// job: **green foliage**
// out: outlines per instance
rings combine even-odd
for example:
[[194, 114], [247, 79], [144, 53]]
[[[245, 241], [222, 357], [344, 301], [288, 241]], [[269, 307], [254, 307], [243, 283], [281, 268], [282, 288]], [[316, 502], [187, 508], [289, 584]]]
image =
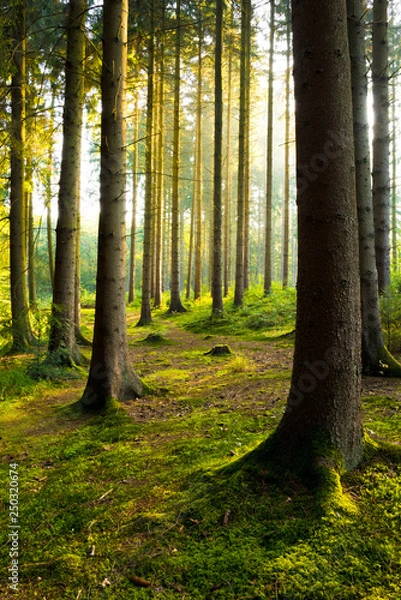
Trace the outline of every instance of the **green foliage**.
[[230, 295], [225, 302], [223, 315], [211, 315], [211, 301], [209, 297], [193, 304], [193, 310], [180, 318], [187, 329], [197, 333], [213, 333], [231, 335], [242, 335], [264, 337], [268, 336], [276, 337], [286, 334], [294, 329], [295, 325], [296, 301], [296, 293], [294, 288], [281, 289], [278, 285], [274, 283], [272, 294], [264, 296], [262, 286], [254, 286], [245, 292], [243, 306], [238, 309], [232, 305], [233, 299]]

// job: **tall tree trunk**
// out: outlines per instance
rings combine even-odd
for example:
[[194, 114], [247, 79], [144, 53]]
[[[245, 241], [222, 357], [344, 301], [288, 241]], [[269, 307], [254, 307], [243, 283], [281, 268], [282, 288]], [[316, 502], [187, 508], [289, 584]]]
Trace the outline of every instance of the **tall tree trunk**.
[[289, 246], [290, 194], [290, 104], [290, 86], [291, 64], [291, 30], [290, 11], [288, 10], [287, 16], [286, 35], [287, 46], [286, 55], [285, 95], [285, 141], [284, 164], [284, 184], [283, 219], [283, 262], [282, 287], [286, 288], [288, 284], [289, 256]]
[[378, 283], [380, 292], [383, 292], [390, 283], [390, 241], [389, 237], [390, 223], [390, 178], [389, 155], [390, 142], [389, 129], [389, 101], [388, 50], [388, 19], [387, 14], [388, 4], [387, 0], [374, 0], [373, 5], [372, 69], [373, 105], [374, 113], [373, 160], [373, 197], [375, 232], [376, 260], [378, 273]]
[[33, 209], [33, 197], [32, 190], [33, 180], [32, 167], [29, 160], [27, 165], [25, 178], [26, 182], [25, 199], [26, 197], [25, 203], [27, 210], [27, 226], [28, 238], [27, 242], [28, 252], [28, 280], [29, 302], [29, 306], [31, 310], [35, 310], [37, 306], [36, 277], [35, 260], [35, 229]]
[[213, 212], [214, 216], [213, 223], [213, 261], [212, 284], [212, 310], [213, 314], [221, 314], [223, 310], [222, 283], [222, 140], [223, 118], [222, 83], [222, 47], [223, 13], [223, 0], [216, 0], [216, 18], [215, 41], [215, 111], [214, 134], [214, 179]]
[[46, 203], [46, 219], [47, 241], [47, 247], [49, 270], [49, 275], [52, 291], [54, 286], [54, 263], [53, 240], [53, 229], [51, 205], [52, 197], [52, 184], [51, 177], [53, 161], [52, 150], [54, 149], [49, 149], [48, 166], [46, 173], [45, 187]]
[[195, 241], [195, 264], [194, 287], [194, 300], [201, 298], [202, 276], [202, 193], [203, 189], [202, 180], [202, 175], [203, 171], [202, 166], [203, 159], [202, 152], [202, 109], [203, 87], [203, 77], [202, 73], [203, 63], [202, 59], [203, 41], [203, 32], [201, 24], [198, 31], [198, 59], [197, 82], [197, 97], [196, 120], [196, 147], [195, 151], [196, 155], [195, 188], [195, 222], [196, 226]]
[[85, 390], [80, 402], [88, 410], [104, 409], [111, 398], [123, 400], [140, 396], [143, 389], [141, 381], [131, 366], [128, 349], [126, 326], [126, 227], [125, 223], [126, 201], [126, 118], [125, 90], [126, 84], [128, 0], [103, 0], [103, 57], [101, 82], [102, 96], [100, 194], [100, 205], [96, 302], [93, 349], [89, 375]]
[[249, 6], [249, 14], [246, 25], [246, 71], [245, 69], [246, 77], [245, 89], [246, 97], [246, 112], [245, 135], [245, 163], [244, 167], [245, 171], [244, 198], [244, 290], [249, 289], [250, 261], [250, 169], [251, 165], [250, 160], [250, 130], [251, 108], [251, 38], [252, 5], [250, 1]]
[[392, 215], [391, 220], [392, 241], [391, 245], [392, 249], [391, 261], [392, 265], [392, 272], [396, 274], [398, 267], [397, 238], [397, 140], [396, 129], [397, 125], [396, 106], [396, 85], [394, 77], [392, 83], [392, 132], [393, 130], [392, 139], [392, 173], [391, 196], [391, 211]]
[[10, 278], [12, 325], [12, 341], [11, 352], [18, 352], [26, 350], [32, 342], [33, 338], [29, 320], [29, 314], [26, 285], [26, 226], [25, 183], [25, 151], [26, 59], [25, 2], [16, 2], [14, 8], [13, 49], [13, 74], [11, 84], [11, 152], [10, 183], [11, 190], [10, 203]]
[[58, 204], [59, 211], [56, 234], [56, 252], [51, 326], [48, 351], [48, 360], [62, 364], [70, 365], [81, 360], [80, 352], [77, 346], [75, 334], [75, 307], [77, 256], [77, 239], [80, 190], [81, 146], [83, 119], [84, 82], [83, 77], [83, 66], [85, 50], [85, 32], [86, 0], [70, 0], [69, 14], [67, 26], [67, 54], [65, 70], [66, 77], [63, 122], [63, 142]]
[[164, 42], [165, 12], [165, 4], [163, 0], [161, 10], [162, 10], [161, 21], [161, 30], [159, 38], [159, 55], [158, 59], [159, 67], [159, 82], [158, 95], [159, 99], [158, 108], [158, 134], [156, 188], [156, 230], [155, 235], [156, 239], [155, 258], [155, 289], [154, 304], [157, 308], [161, 306], [162, 302], [162, 297], [163, 275], [162, 271], [163, 247], [163, 217], [164, 195], [164, 152], [165, 128], [164, 87], [165, 89]]
[[[337, 466], [332, 457], [333, 448], [347, 470], [357, 465], [362, 455], [362, 425], [360, 401], [361, 369], [360, 361], [361, 329], [358, 260], [358, 233], [355, 190], [353, 143], [343, 143], [353, 138], [350, 62], [347, 41], [347, 19], [345, 3], [341, 0], [321, 3], [317, 12], [315, 0], [293, 0], [294, 75], [295, 87], [299, 223], [299, 265], [296, 336], [292, 383], [285, 413], [274, 437], [281, 456], [287, 458], [293, 468], [297, 465], [319, 473]], [[309, 165], [311, 160], [319, 167], [319, 175], [306, 185], [302, 173], [302, 165]], [[328, 132], [338, 133], [335, 143], [330, 138]]]
[[241, 306], [243, 302], [244, 288], [244, 239], [245, 217], [245, 189], [246, 183], [245, 179], [246, 137], [247, 109], [248, 111], [247, 100], [248, 95], [246, 91], [247, 79], [247, 31], [251, 8], [250, 4], [250, 0], [242, 0], [241, 5], [241, 42], [240, 65], [240, 95], [239, 118], [239, 142], [238, 179], [237, 202], [237, 225], [236, 248], [235, 286], [234, 295], [234, 306]]
[[[226, 146], [225, 169], [224, 208], [224, 298], [228, 295], [231, 279], [231, 204], [232, 200], [231, 195], [231, 142], [232, 96], [233, 49], [230, 42], [228, 49], [228, 69], [227, 82], [226, 123]], [[232, 7], [231, 12], [231, 27], [234, 20], [234, 10]]]
[[128, 303], [132, 303], [135, 299], [136, 259], [136, 227], [137, 205], [138, 175], [138, 149], [139, 127], [139, 118], [138, 95], [136, 92], [135, 96], [134, 111], [133, 138], [132, 169], [132, 205], [131, 228], [130, 258], [129, 265], [129, 276], [128, 299]]
[[175, 48], [174, 89], [173, 141], [172, 190], [172, 210], [171, 239], [171, 293], [169, 311], [170, 313], [179, 312], [185, 312], [185, 309], [181, 302], [180, 295], [180, 271], [179, 242], [179, 191], [180, 169], [180, 95], [181, 63], [181, 0], [177, 0], [176, 7], [176, 25]]
[[401, 374], [401, 367], [389, 353], [384, 346], [379, 305], [379, 295], [375, 251], [375, 240], [371, 183], [369, 129], [367, 113], [367, 74], [365, 52], [365, 8], [363, 0], [347, 0], [348, 20], [348, 29], [351, 63], [355, 156], [355, 171], [359, 232], [359, 253], [362, 321], [362, 364], [364, 373], [373, 375], [384, 374]]
[[273, 97], [274, 75], [273, 67], [274, 61], [274, 39], [275, 17], [275, 0], [270, 0], [269, 49], [269, 64], [268, 87], [267, 110], [266, 175], [266, 180], [265, 199], [266, 203], [265, 230], [265, 257], [264, 280], [264, 295], [271, 293], [272, 273], [272, 205], [273, 183]]
[[138, 326], [145, 326], [152, 322], [151, 309], [152, 275], [152, 220], [153, 174], [152, 170], [153, 162], [152, 158], [153, 152], [153, 115], [154, 109], [153, 105], [154, 91], [154, 38], [155, 0], [152, 0], [150, 8], [150, 32], [148, 44], [148, 64], [147, 97], [146, 134], [145, 153], [145, 170], [146, 174], [145, 189], [144, 228], [143, 251], [142, 284], [142, 292], [141, 313]]

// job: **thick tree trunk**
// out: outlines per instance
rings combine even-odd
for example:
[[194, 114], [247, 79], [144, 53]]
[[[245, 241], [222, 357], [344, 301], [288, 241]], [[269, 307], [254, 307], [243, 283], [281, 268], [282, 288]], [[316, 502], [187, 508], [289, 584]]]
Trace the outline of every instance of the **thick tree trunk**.
[[272, 205], [273, 183], [273, 97], [274, 75], [273, 65], [274, 53], [274, 38], [275, 16], [275, 0], [270, 0], [269, 49], [269, 66], [268, 87], [267, 110], [267, 130], [266, 153], [266, 179], [265, 200], [266, 204], [265, 227], [265, 256], [264, 279], [264, 295], [271, 293], [272, 275]]
[[14, 49], [13, 54], [13, 74], [11, 84], [11, 128], [10, 203], [10, 281], [12, 324], [12, 353], [26, 350], [32, 342], [33, 338], [29, 318], [26, 284], [26, 222], [25, 187], [25, 102], [26, 59], [25, 16], [25, 4], [22, 2], [15, 6], [13, 36]]
[[130, 364], [126, 328], [126, 228], [125, 223], [126, 201], [126, 143], [125, 98], [127, 51], [128, 0], [103, 0], [103, 60], [101, 84], [102, 93], [101, 145], [100, 200], [97, 282], [93, 351], [87, 385], [80, 402], [86, 410], [104, 409], [111, 398], [125, 399], [139, 397], [142, 393], [142, 383]]
[[153, 163], [152, 157], [153, 151], [153, 117], [154, 109], [153, 105], [154, 89], [154, 20], [155, 2], [152, 0], [150, 10], [150, 34], [148, 44], [148, 64], [147, 97], [146, 134], [145, 155], [145, 169], [146, 173], [145, 190], [144, 227], [143, 252], [142, 279], [142, 292], [141, 313], [138, 326], [145, 326], [152, 322], [151, 309], [152, 265], [152, 219], [153, 173], [152, 169]]
[[223, 310], [222, 283], [222, 140], [223, 118], [222, 83], [222, 40], [223, 18], [223, 0], [216, 0], [216, 19], [215, 42], [215, 111], [214, 134], [214, 179], [213, 212], [214, 216], [213, 223], [213, 261], [212, 284], [212, 310], [213, 314], [221, 314]]
[[[338, 0], [320, 4], [317, 11], [315, 0], [293, 0], [294, 74], [295, 87], [299, 224], [299, 262], [297, 319], [293, 377], [285, 413], [276, 433], [275, 441], [292, 466], [304, 462], [303, 466], [313, 469], [336, 468], [336, 462], [331, 460], [333, 448], [347, 470], [357, 465], [362, 455], [362, 426], [360, 402], [361, 368], [360, 360], [361, 332], [358, 256], [358, 229], [355, 194], [352, 105], [350, 64], [347, 40], [347, 19], [345, 2]], [[306, 166], [314, 167], [317, 177], [307, 182], [303, 175]]]
[[382, 374], [391, 375], [401, 375], [401, 367], [388, 352], [384, 345], [379, 304], [379, 295], [375, 251], [375, 235], [373, 213], [370, 159], [369, 127], [367, 113], [367, 74], [365, 52], [365, 9], [363, 0], [347, 0], [348, 18], [348, 29], [351, 63], [354, 132], [355, 154], [355, 173], [359, 231], [359, 250], [362, 318], [362, 364], [364, 373], [374, 375]]
[[80, 192], [81, 144], [82, 135], [84, 90], [83, 67], [85, 48], [85, 32], [86, 0], [70, 0], [69, 14], [67, 28], [67, 47], [65, 97], [63, 120], [63, 142], [58, 204], [59, 211], [56, 234], [56, 252], [51, 326], [48, 351], [48, 360], [62, 364], [70, 365], [81, 360], [75, 337], [75, 307], [77, 256], [77, 239]]
[[388, 44], [387, 0], [374, 0], [373, 5], [372, 69], [372, 77], [374, 120], [373, 153], [373, 199], [375, 230], [376, 262], [377, 266], [379, 291], [383, 292], [390, 283], [390, 177], [389, 154], [390, 145], [389, 126], [389, 107]]
[[179, 238], [179, 204], [180, 160], [180, 95], [181, 63], [181, 1], [177, 0], [176, 7], [176, 26], [175, 49], [174, 86], [173, 144], [172, 186], [172, 207], [171, 211], [172, 215], [171, 232], [171, 288], [169, 313], [181, 312], [185, 312], [185, 309], [181, 302], [180, 295], [180, 273]]

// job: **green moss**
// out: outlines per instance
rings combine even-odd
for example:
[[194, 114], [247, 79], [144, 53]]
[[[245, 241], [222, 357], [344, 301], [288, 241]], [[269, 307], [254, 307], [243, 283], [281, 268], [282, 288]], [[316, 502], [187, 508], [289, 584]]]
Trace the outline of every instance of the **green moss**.
[[[317, 436], [294, 468], [285, 457], [272, 453], [272, 432], [282, 413], [288, 391], [288, 371], [271, 367], [263, 372], [229, 368], [230, 358], [222, 363], [203, 356], [205, 340], [190, 333], [188, 343], [174, 345], [174, 359], [141, 344], [135, 345], [135, 366], [144, 371], [152, 386], [142, 400], [119, 403], [105, 414], [87, 415], [73, 404], [82, 392], [85, 381], [37, 382], [20, 373], [21, 362], [9, 361], [0, 380], [4, 386], [0, 414], [4, 468], [0, 470], [1, 532], [0, 567], [5, 573], [9, 562], [7, 541], [8, 475], [7, 460], [19, 462], [21, 523], [20, 600], [36, 598], [94, 600], [145, 599], [156, 598], [201, 600], [246, 598], [268, 600], [399, 600], [401, 568], [399, 531], [401, 527], [401, 447], [381, 440], [399, 442], [401, 431], [397, 394], [380, 388], [364, 400], [366, 426], [376, 432], [365, 439], [365, 456], [359, 468], [344, 474], [338, 456], [325, 438]], [[248, 332], [241, 340], [223, 339], [239, 349], [251, 366], [258, 363], [258, 352], [274, 352], [271, 345], [247, 344]], [[178, 329], [177, 319], [163, 320], [163, 327], [172, 340]], [[139, 588], [131, 581], [133, 574], [151, 582], [151, 589]], [[133, 339], [143, 338], [144, 331], [134, 330]], [[167, 377], [169, 393], [159, 393]]]

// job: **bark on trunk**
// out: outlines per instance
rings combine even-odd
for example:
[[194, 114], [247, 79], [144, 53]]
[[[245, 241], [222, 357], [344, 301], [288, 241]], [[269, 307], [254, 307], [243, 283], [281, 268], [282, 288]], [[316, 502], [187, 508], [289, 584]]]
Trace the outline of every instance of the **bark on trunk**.
[[159, 130], [158, 137], [157, 159], [156, 206], [156, 231], [155, 235], [156, 239], [155, 256], [155, 291], [154, 304], [157, 308], [161, 306], [162, 302], [162, 295], [163, 277], [162, 273], [163, 225], [164, 195], [164, 142], [165, 138], [164, 91], [165, 86], [164, 45], [165, 9], [164, 1], [161, 8], [162, 9], [161, 28], [159, 46], [159, 85], [158, 96], [159, 100], [158, 107], [158, 126]]
[[29, 318], [26, 284], [26, 221], [25, 188], [25, 112], [26, 94], [25, 87], [26, 71], [25, 4], [22, 2], [15, 6], [13, 36], [13, 67], [14, 71], [11, 83], [11, 128], [10, 203], [10, 281], [12, 324], [12, 353], [26, 350], [33, 341]]
[[181, 68], [181, 1], [177, 0], [176, 7], [176, 27], [175, 50], [174, 83], [174, 104], [173, 127], [173, 157], [172, 174], [173, 178], [172, 185], [172, 205], [171, 214], [172, 218], [171, 229], [171, 288], [169, 312], [171, 313], [187, 311], [181, 303], [180, 294], [180, 264], [179, 241], [179, 189], [180, 167], [180, 90]]
[[196, 149], [196, 160], [195, 183], [194, 189], [195, 193], [195, 223], [196, 227], [195, 232], [195, 264], [194, 287], [194, 299], [198, 299], [201, 297], [202, 277], [202, 183], [202, 163], [203, 159], [202, 152], [202, 104], [203, 92], [202, 69], [203, 63], [202, 59], [203, 37], [203, 31], [201, 25], [198, 33], [199, 37], [198, 42], [198, 70], [197, 74], [198, 86], [197, 94]]
[[212, 310], [213, 314], [221, 314], [223, 310], [222, 283], [222, 139], [223, 117], [222, 84], [222, 40], [223, 18], [223, 0], [216, 0], [215, 66], [215, 107], [214, 140], [215, 147], [214, 152], [214, 183], [213, 206], [214, 219], [213, 236], [213, 261], [212, 284]]
[[274, 74], [273, 68], [274, 50], [275, 5], [274, 0], [270, 0], [270, 21], [269, 30], [270, 34], [269, 49], [269, 65], [268, 88], [267, 111], [267, 131], [266, 154], [266, 181], [265, 200], [266, 204], [265, 227], [265, 256], [264, 279], [264, 295], [271, 293], [272, 275], [272, 204], [273, 182], [273, 96]]
[[355, 156], [355, 171], [357, 206], [358, 210], [360, 279], [361, 294], [362, 330], [362, 364], [364, 373], [374, 375], [401, 375], [401, 367], [388, 352], [384, 345], [379, 304], [379, 297], [375, 250], [375, 234], [373, 212], [370, 159], [369, 127], [367, 113], [367, 74], [365, 52], [365, 9], [363, 0], [347, 0], [348, 20], [348, 31], [351, 61]]
[[136, 268], [136, 220], [137, 210], [138, 168], [138, 145], [137, 141], [139, 137], [139, 118], [138, 95], [136, 94], [135, 99], [133, 132], [134, 140], [132, 159], [132, 196], [131, 235], [130, 251], [129, 274], [128, 303], [134, 302], [135, 298]]
[[143, 252], [142, 279], [142, 292], [141, 313], [138, 326], [145, 326], [152, 322], [151, 309], [152, 265], [152, 216], [153, 176], [152, 166], [153, 142], [153, 113], [154, 109], [153, 105], [154, 89], [154, 18], [155, 2], [152, 0], [150, 10], [150, 33], [148, 45], [148, 64], [147, 97], [146, 134], [145, 155], [145, 169], [146, 173], [145, 190], [144, 227]]
[[289, 13], [287, 16], [286, 39], [287, 43], [286, 60], [285, 91], [285, 145], [284, 168], [284, 193], [283, 216], [283, 263], [282, 286], [284, 288], [288, 287], [289, 271], [289, 234], [290, 212], [290, 122], [290, 86], [291, 64], [291, 24]]
[[[299, 267], [296, 338], [292, 383], [285, 413], [276, 433], [276, 444], [295, 465], [305, 458], [305, 464], [323, 469], [333, 448], [347, 469], [357, 466], [362, 454], [362, 426], [360, 402], [361, 368], [360, 360], [361, 332], [358, 256], [358, 228], [355, 193], [352, 105], [350, 64], [347, 40], [347, 19], [345, 3], [341, 0], [321, 3], [317, 11], [315, 0], [293, 0], [294, 76], [295, 85], [299, 224]], [[313, 169], [316, 176], [307, 181], [303, 174]]]
[[246, 58], [247, 42], [247, 22], [250, 17], [250, 0], [242, 0], [241, 5], [241, 42], [240, 65], [240, 95], [239, 118], [239, 144], [237, 204], [237, 219], [236, 252], [235, 285], [234, 296], [234, 306], [241, 306], [243, 302], [244, 290], [244, 239], [245, 217], [245, 156], [247, 108], [247, 96], [246, 89], [247, 77], [246, 70], [247, 62]]
[[125, 399], [139, 397], [142, 393], [142, 383], [130, 364], [126, 328], [126, 228], [125, 223], [126, 201], [126, 150], [125, 99], [127, 43], [128, 0], [103, 0], [103, 59], [101, 85], [102, 91], [100, 205], [97, 280], [97, 287], [93, 350], [88, 380], [81, 402], [86, 410], [104, 409], [111, 398]]
[[77, 239], [80, 192], [81, 145], [82, 134], [84, 90], [83, 67], [85, 48], [85, 32], [86, 0], [70, 0], [69, 14], [67, 28], [67, 54], [65, 70], [66, 79], [65, 88], [65, 98], [63, 118], [63, 142], [58, 204], [58, 219], [56, 233], [56, 252], [51, 326], [47, 360], [70, 366], [74, 362], [79, 363], [81, 359], [75, 336], [75, 307], [77, 256]]
[[390, 144], [389, 127], [389, 89], [388, 62], [389, 58], [388, 45], [387, 0], [374, 0], [373, 7], [372, 67], [372, 77], [374, 120], [373, 155], [373, 197], [375, 232], [376, 260], [378, 275], [379, 292], [383, 292], [390, 285], [390, 178], [389, 155]]

